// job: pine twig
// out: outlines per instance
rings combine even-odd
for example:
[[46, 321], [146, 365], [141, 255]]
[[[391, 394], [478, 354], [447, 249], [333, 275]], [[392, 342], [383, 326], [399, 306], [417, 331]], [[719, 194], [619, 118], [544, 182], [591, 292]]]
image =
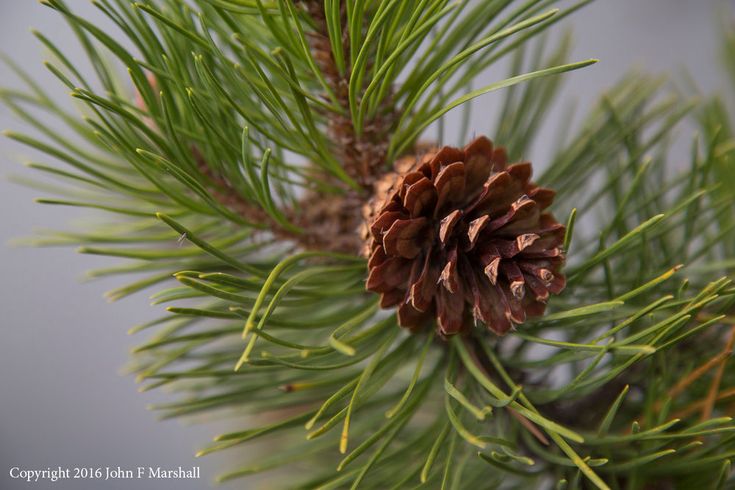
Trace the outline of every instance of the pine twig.
[[[350, 69], [348, 65], [344, 74], [340, 73], [333, 54], [327, 24], [323, 0], [308, 0], [302, 3], [314, 22], [316, 29], [308, 33], [314, 59], [325, 76], [343, 111], [339, 113], [333, 112], [328, 113], [328, 130], [335, 145], [335, 153], [348, 175], [359, 182], [367, 192], [371, 192], [374, 181], [384, 172], [388, 147], [387, 131], [395, 117], [389, 103], [385, 103], [386, 109], [379, 111], [375, 117], [364, 124], [362, 131], [358, 133], [349, 114], [350, 109], [349, 96]], [[347, 54], [350, 50], [350, 39], [346, 21], [345, 4], [342, 2], [340, 13], [342, 28], [342, 51]]]
[[731, 329], [727, 342], [721, 354], [728, 354], [721, 361], [713, 379], [709, 391], [702, 409], [701, 420], [704, 421], [710, 417], [714, 408], [720, 386], [727, 362], [729, 359], [729, 353], [731, 353], [735, 342], [735, 324]]

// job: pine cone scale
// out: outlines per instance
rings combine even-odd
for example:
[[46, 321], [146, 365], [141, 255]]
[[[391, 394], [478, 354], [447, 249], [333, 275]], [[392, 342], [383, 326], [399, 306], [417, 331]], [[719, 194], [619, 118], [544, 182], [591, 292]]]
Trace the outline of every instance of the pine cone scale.
[[424, 216], [416, 218], [403, 220], [401, 219], [395, 220], [388, 230], [383, 235], [383, 243], [386, 253], [390, 255], [396, 255], [404, 258], [411, 259], [415, 258], [421, 252], [424, 247], [424, 242], [428, 241], [426, 238], [427, 233], [428, 221]]
[[438, 197], [437, 203], [434, 209], [434, 216], [435, 218], [444, 211], [447, 205], [455, 204], [462, 200], [465, 188], [465, 175], [463, 162], [455, 162], [443, 168], [437, 175], [433, 184], [436, 189]]
[[448, 238], [451, 234], [454, 228], [462, 217], [462, 211], [458, 209], [454, 211], [441, 220], [439, 230], [439, 234], [440, 240], [444, 246], [448, 243]]
[[420, 216], [422, 212], [426, 209], [435, 207], [437, 199], [437, 194], [436, 190], [429, 179], [423, 177], [411, 185], [406, 189], [406, 193], [403, 199], [404, 206], [412, 217]]

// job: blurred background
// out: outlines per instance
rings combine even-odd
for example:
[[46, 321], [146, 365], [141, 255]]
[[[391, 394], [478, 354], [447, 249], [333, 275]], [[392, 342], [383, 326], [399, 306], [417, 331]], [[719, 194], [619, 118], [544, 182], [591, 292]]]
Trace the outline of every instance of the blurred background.
[[[79, 255], [68, 249], [35, 249], [13, 246], [11, 240], [31, 235], [38, 228], [58, 228], [85, 215], [70, 208], [50, 207], [32, 202], [43, 193], [11, 183], [9, 177], [32, 175], [21, 164], [30, 161], [50, 163], [50, 159], [2, 137], [0, 141], [0, 293], [0, 489], [190, 489], [211, 487], [214, 475], [229, 463], [227, 454], [197, 460], [192, 455], [222, 429], [223, 422], [189, 426], [177, 421], [158, 422], [145, 405], [167, 398], [161, 393], [138, 393], [134, 378], [120, 374], [131, 347], [143, 340], [126, 334], [129, 327], [161, 315], [163, 307], [150, 307], [146, 294], [138, 294], [119, 303], [107, 304], [101, 293], [123, 283], [123, 278], [82, 282], [82, 271], [115, 262], [108, 259]], [[541, 167], [546, 153], [553, 151], [559, 113], [572, 101], [581, 113], [629, 69], [636, 68], [654, 73], [667, 73], [684, 80], [686, 72], [705, 94], [727, 87], [720, 61], [720, 20], [723, 13], [735, 11], [735, 0], [597, 0], [564, 22], [555, 32], [573, 28], [575, 44], [572, 60], [600, 58], [599, 64], [571, 74], [530, 158]], [[83, 55], [62, 18], [38, 3], [25, 0], [0, 0], [0, 50], [29, 72], [42, 85], [53, 89], [60, 103], [71, 104], [70, 98], [41, 63], [46, 55], [29, 30], [33, 27], [50, 37], [71, 59], [84, 67]], [[68, 481], [28, 483], [8, 478], [10, 467], [38, 469], [61, 467], [134, 467], [139, 465], [170, 467], [201, 465], [201, 480]], [[494, 94], [477, 100], [471, 126], [477, 133], [485, 131], [503, 94]], [[82, 15], [112, 33], [114, 29], [89, 2], [68, 2]], [[3, 106], [0, 110], [0, 128], [24, 129]], [[0, 86], [23, 86], [7, 68], [0, 65]], [[487, 83], [504, 76], [505, 72], [487, 73]], [[448, 127], [458, 113], [449, 114]], [[690, 136], [680, 130], [688, 146]]]

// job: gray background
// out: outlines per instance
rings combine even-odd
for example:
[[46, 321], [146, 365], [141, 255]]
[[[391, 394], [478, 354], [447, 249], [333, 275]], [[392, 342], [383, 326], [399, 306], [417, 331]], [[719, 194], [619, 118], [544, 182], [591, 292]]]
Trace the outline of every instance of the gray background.
[[[69, 249], [32, 249], [5, 246], [12, 239], [29, 235], [37, 228], [61, 227], [63, 223], [78, 215], [66, 208], [43, 207], [31, 201], [42, 194], [2, 180], [0, 184], [0, 381], [0, 489], [43, 488], [71, 489], [206, 488], [217, 471], [227, 465], [228, 456], [215, 456], [196, 461], [191, 455], [221, 428], [211, 426], [186, 426], [179, 422], [157, 422], [154, 414], [145, 410], [146, 404], [166, 397], [155, 393], [138, 394], [133, 378], [119, 374], [131, 347], [143, 339], [127, 336], [127, 328], [160, 314], [161, 308], [151, 308], [144, 294], [114, 304], [106, 304], [101, 293], [122, 283], [116, 279], [83, 283], [79, 279], [83, 270], [111, 263], [106, 259], [77, 255]], [[574, 59], [599, 58], [600, 64], [569, 76], [562, 100], [576, 99], [581, 110], [632, 66], [658, 73], [688, 70], [706, 93], [726, 86], [720, 69], [717, 16], [725, 2], [710, 0], [599, 0], [570, 18], [575, 34]], [[28, 0], [0, 0], [0, 47], [45, 85], [56, 83], [41, 65], [44, 53], [28, 30], [32, 26], [47, 34], [76, 59], [81, 57], [63, 21], [47, 8]], [[80, 466], [188, 466], [201, 464], [203, 480], [196, 482], [70, 482], [28, 484], [8, 479], [8, 469], [14, 465], [29, 468]], [[19, 163], [31, 159], [50, 161], [2, 137], [0, 141], [0, 172], [4, 176], [29, 174]], [[489, 125], [482, 115], [492, 114], [498, 95], [480, 99], [481, 110], [474, 110], [473, 125], [479, 133]], [[535, 162], [541, 161], [557, 130], [552, 123], [532, 154]], [[87, 2], [68, 1], [81, 13], [98, 22], [102, 19]], [[0, 128], [20, 128], [4, 107], [0, 111]], [[18, 86], [18, 81], [0, 66], [0, 85]], [[64, 90], [57, 90], [60, 99], [68, 99]], [[488, 74], [488, 82], [504, 74]]]

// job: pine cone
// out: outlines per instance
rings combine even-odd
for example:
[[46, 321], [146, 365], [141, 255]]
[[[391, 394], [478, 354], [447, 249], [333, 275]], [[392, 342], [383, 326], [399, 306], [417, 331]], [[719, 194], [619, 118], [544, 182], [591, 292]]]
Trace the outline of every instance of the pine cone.
[[489, 139], [480, 136], [463, 149], [446, 146], [430, 152], [421, 158], [405, 157], [397, 162], [396, 171], [387, 175], [375, 184], [375, 198], [364, 207], [369, 274], [366, 288], [381, 295], [382, 308], [397, 306], [399, 325], [416, 330], [436, 318], [440, 335], [447, 336], [467, 330], [479, 320], [495, 333], [501, 335], [530, 316], [542, 315], [550, 293], [558, 294], [565, 287], [565, 278], [560, 271], [564, 261], [562, 246], [565, 228], [550, 213], [542, 211], [552, 203], [555, 192], [530, 183], [532, 168], [528, 161], [507, 166], [507, 156], [504, 148], [495, 148]]

